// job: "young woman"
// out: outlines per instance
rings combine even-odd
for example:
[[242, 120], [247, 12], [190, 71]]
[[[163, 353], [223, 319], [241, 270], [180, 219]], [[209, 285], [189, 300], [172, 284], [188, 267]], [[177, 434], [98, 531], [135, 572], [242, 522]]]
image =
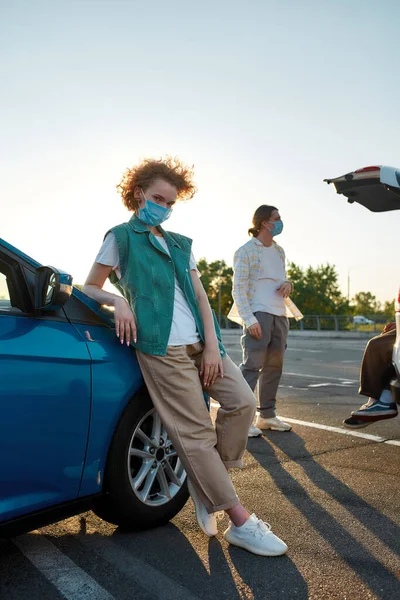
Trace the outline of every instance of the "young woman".
[[[168, 159], [162, 161], [148, 159], [126, 171], [118, 188], [124, 204], [133, 214], [129, 222], [113, 227], [107, 234], [84, 287], [84, 292], [99, 303], [114, 306], [116, 334], [122, 344], [133, 345], [150, 395], [188, 475], [190, 492], [196, 508], [196, 516], [202, 531], [211, 537], [217, 533], [216, 512], [224, 510], [230, 517], [230, 524], [224, 535], [228, 542], [260, 555], [278, 555], [286, 553], [287, 545], [272, 533], [269, 526], [250, 513], [240, 504], [228, 473], [229, 468], [241, 466], [249, 428], [255, 412], [255, 398], [240, 372], [227, 355], [217, 335], [218, 327], [215, 322], [191, 252], [192, 240], [180, 234], [165, 231], [160, 225], [168, 219], [177, 200], [192, 198], [195, 192], [192, 170], [176, 160]], [[203, 396], [203, 389], [220, 403], [214, 430]], [[108, 276], [124, 297], [102, 290]]]

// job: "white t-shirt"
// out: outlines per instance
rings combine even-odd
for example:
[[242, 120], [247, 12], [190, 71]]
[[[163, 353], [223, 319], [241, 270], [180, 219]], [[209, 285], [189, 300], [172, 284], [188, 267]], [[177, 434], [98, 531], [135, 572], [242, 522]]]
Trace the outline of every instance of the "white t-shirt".
[[253, 313], [257, 311], [267, 312], [277, 316], [287, 316], [284, 298], [276, 291], [286, 279], [285, 267], [280, 253], [276, 248], [274, 243], [269, 247], [263, 246], [262, 251], [261, 264], [255, 291], [251, 304], [251, 308]]
[[[169, 346], [189, 345], [200, 341], [200, 337], [197, 331], [196, 323], [188, 303], [184, 295], [176, 277], [175, 278], [174, 305], [171, 330], [168, 342]], [[109, 232], [106, 237], [95, 260], [95, 262], [112, 267], [118, 279], [121, 279], [121, 274], [119, 260], [119, 252], [115, 236], [112, 232]], [[156, 236], [156, 239], [169, 256], [170, 254], [166, 240], [161, 236]], [[196, 262], [191, 252], [190, 263], [190, 270], [197, 271]]]

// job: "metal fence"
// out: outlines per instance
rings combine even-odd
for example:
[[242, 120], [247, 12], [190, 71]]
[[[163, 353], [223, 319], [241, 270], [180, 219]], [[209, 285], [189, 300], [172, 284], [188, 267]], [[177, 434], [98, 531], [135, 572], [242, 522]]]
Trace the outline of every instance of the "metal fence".
[[340, 331], [367, 332], [378, 333], [382, 331], [385, 325], [385, 322], [374, 321], [374, 324], [367, 324], [355, 323], [353, 317], [349, 315], [305, 315], [302, 320], [297, 322], [292, 319], [290, 321], [290, 328], [294, 330], [335, 331]]
[[[304, 315], [303, 319], [299, 321], [295, 321], [294, 319], [290, 319], [290, 329], [304, 331], [342, 331], [359, 332], [380, 333], [383, 329], [386, 323], [377, 321], [372, 324], [366, 324], [354, 323], [352, 315]], [[239, 325], [222, 316], [220, 320], [220, 327], [228, 329], [240, 328]]]

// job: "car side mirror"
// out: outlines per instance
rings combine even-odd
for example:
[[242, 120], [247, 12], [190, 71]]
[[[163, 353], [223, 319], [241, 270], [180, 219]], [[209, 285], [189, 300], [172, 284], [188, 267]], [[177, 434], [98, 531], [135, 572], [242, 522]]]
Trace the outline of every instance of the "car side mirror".
[[66, 273], [49, 266], [43, 266], [36, 269], [35, 288], [35, 310], [38, 311], [44, 310], [49, 311], [54, 311], [64, 305], [72, 293], [72, 276]]

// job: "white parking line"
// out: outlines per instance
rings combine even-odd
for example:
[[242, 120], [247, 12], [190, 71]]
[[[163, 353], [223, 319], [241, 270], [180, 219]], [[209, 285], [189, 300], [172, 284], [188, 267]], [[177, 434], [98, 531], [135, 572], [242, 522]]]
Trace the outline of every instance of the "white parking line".
[[309, 384], [308, 388], [330, 387], [352, 387], [354, 386], [354, 382], [350, 381], [342, 381], [341, 383], [337, 383], [327, 382], [315, 384]]
[[360, 361], [358, 360], [344, 360], [339, 362], [342, 364], [353, 364], [358, 363], [359, 365]]
[[113, 596], [102, 587], [84, 571], [58, 549], [46, 538], [35, 531], [30, 534], [19, 536], [13, 539], [13, 542], [19, 549], [45, 577], [49, 581], [52, 583], [66, 600], [87, 600], [92, 597], [98, 600], [115, 600]]
[[[362, 433], [358, 431], [348, 430], [343, 428], [330, 426], [317, 423], [309, 422], [291, 418], [285, 416], [281, 418], [283, 418], [285, 422], [318, 429], [329, 431], [340, 434], [345, 435], [361, 438], [380, 443], [384, 443], [397, 446], [400, 446], [400, 440], [392, 440], [385, 437], [370, 434]], [[217, 408], [220, 406], [218, 402], [211, 400], [211, 406]]]
[[282, 388], [298, 390], [306, 391], [310, 388], [306, 387], [299, 387], [291, 385], [288, 385], [280, 384], [279, 387]]
[[351, 383], [359, 383], [355, 380], [350, 380], [346, 378], [342, 378], [327, 376], [329, 375], [321, 376], [308, 374], [300, 373], [288, 372], [284, 372], [283, 375], [294, 376], [312, 379], [320, 379], [337, 381]]
[[400, 447], [400, 441], [398, 440], [388, 440], [384, 442], [391, 445], [395, 445]]
[[386, 442], [388, 438], [369, 434], [363, 433], [356, 431], [348, 430], [343, 428], [330, 426], [317, 423], [309, 422], [291, 418], [283, 417], [285, 421], [291, 423], [313, 428], [315, 428], [345, 435], [348, 435], [365, 439], [377, 442]]
[[287, 351], [294, 351], [304, 353], [304, 352], [313, 353], [321, 353], [324, 351], [322, 350], [314, 350], [302, 348], [289, 347], [288, 346]]
[[95, 534], [85, 536], [79, 539], [90, 551], [95, 553], [116, 568], [122, 573], [133, 579], [156, 599], [169, 600], [199, 600], [199, 597], [152, 566], [136, 557], [122, 546], [106, 537], [101, 537]]

